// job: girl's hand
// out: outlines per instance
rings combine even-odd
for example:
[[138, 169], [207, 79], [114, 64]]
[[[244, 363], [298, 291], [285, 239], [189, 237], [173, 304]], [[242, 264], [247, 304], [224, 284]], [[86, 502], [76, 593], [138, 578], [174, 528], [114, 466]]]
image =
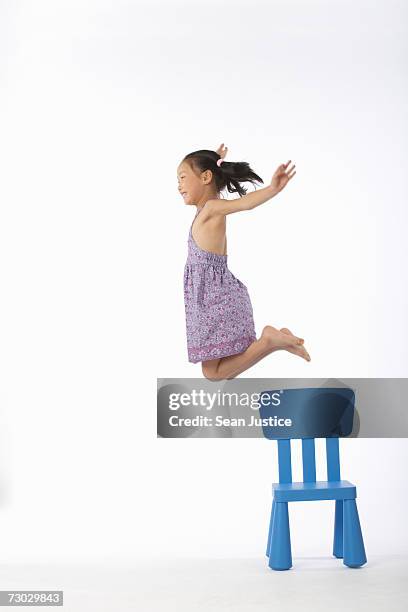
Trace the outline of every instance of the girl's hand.
[[291, 161], [290, 159], [286, 164], [282, 164], [278, 167], [273, 176], [271, 182], [271, 186], [276, 193], [280, 191], [286, 186], [289, 181], [296, 173], [296, 171], [294, 171], [295, 165], [288, 170], [288, 167]]
[[225, 158], [228, 151], [228, 147], [224, 147], [224, 143], [221, 143], [221, 144], [216, 151], [220, 156], [223, 160]]

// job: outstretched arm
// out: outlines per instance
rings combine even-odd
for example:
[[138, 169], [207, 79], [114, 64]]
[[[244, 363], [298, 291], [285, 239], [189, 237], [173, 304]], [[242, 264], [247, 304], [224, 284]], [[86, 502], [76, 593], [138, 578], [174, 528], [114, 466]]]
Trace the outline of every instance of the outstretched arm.
[[207, 211], [210, 216], [217, 215], [227, 215], [236, 212], [253, 209], [269, 200], [279, 193], [287, 184], [292, 177], [296, 174], [295, 165], [288, 169], [291, 159], [286, 164], [282, 164], [278, 167], [273, 176], [270, 184], [264, 188], [258, 189], [238, 198], [231, 200], [224, 199], [210, 200], [206, 203], [206, 207]]

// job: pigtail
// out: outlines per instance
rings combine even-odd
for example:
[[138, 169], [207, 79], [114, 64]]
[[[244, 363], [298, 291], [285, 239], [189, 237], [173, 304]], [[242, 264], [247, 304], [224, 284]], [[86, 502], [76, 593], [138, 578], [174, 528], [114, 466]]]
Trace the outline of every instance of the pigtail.
[[223, 161], [219, 167], [225, 182], [225, 186], [230, 193], [239, 193], [240, 197], [247, 193], [247, 189], [240, 184], [243, 182], [249, 182], [254, 185], [257, 182], [263, 183], [262, 178], [255, 173], [250, 167], [249, 162], [231, 162]]

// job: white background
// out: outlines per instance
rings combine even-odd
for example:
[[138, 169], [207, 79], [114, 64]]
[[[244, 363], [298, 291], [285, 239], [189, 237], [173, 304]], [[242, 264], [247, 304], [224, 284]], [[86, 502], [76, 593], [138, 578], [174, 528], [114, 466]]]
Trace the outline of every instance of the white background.
[[[125, 559], [186, 556], [239, 557], [263, 555], [270, 509], [270, 485], [277, 477], [275, 446], [265, 440], [157, 440], [155, 430], [156, 377], [201, 377], [201, 367], [187, 362], [182, 278], [189, 229], [195, 210], [185, 206], [177, 190], [176, 166], [189, 151], [227, 144], [231, 161], [248, 161], [267, 184], [278, 165], [292, 159], [298, 173], [281, 194], [255, 210], [228, 217], [229, 268], [249, 287], [258, 336], [264, 325], [287, 326], [305, 339], [311, 363], [284, 353], [273, 354], [243, 375], [257, 377], [406, 377], [408, 372], [407, 314], [406, 101], [407, 6], [403, 1], [259, 2], [254, 1], [158, 2], [72, 0], [0, 1], [1, 170], [0, 191], [0, 521], [1, 561], [28, 559]], [[359, 512], [368, 554], [407, 552], [406, 505], [407, 440], [360, 440], [341, 440], [342, 476], [357, 484]], [[291, 504], [292, 555], [331, 554], [334, 503]], [[295, 455], [294, 477], [300, 477], [300, 465]]]

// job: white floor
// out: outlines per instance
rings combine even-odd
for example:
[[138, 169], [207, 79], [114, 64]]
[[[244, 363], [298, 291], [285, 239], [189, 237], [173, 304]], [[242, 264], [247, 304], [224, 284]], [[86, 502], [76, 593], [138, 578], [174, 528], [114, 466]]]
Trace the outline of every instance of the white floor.
[[336, 558], [293, 558], [294, 566], [290, 571], [276, 572], [267, 567], [266, 558], [250, 559], [226, 559], [155, 561], [130, 566], [52, 565], [0, 565], [0, 590], [20, 589], [25, 590], [64, 590], [64, 611], [69, 612], [175, 612], [214, 611], [249, 612], [278, 610], [282, 612], [295, 610], [328, 611], [361, 610], [397, 612], [406, 610], [408, 598], [408, 557], [398, 556], [371, 558], [367, 565], [359, 569], [348, 569]]

